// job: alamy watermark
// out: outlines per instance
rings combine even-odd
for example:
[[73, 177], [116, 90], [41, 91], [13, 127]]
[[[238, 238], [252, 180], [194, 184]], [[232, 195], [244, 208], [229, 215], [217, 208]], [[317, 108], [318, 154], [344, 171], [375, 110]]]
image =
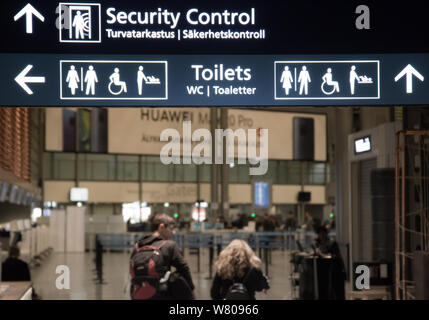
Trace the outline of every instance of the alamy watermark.
[[56, 274], [59, 274], [56, 279], [55, 284], [57, 289], [60, 290], [69, 290], [70, 288], [70, 270], [68, 266], [64, 265], [58, 265], [55, 270]]
[[360, 290], [369, 290], [370, 288], [370, 269], [368, 266], [364, 265], [358, 265], [356, 268], [355, 273], [360, 275], [356, 277], [355, 284], [357, 289]]
[[[233, 164], [236, 155], [238, 164], [246, 164], [248, 162], [255, 167], [249, 167], [249, 175], [265, 175], [268, 169], [268, 129], [238, 129], [234, 130], [230, 129], [215, 129], [214, 145], [215, 147], [213, 158], [213, 138], [210, 130], [203, 128], [198, 129], [192, 132], [192, 126], [191, 121], [183, 121], [183, 138], [178, 130], [171, 128], [166, 129], [161, 132], [160, 141], [169, 142], [162, 147], [160, 154], [160, 159], [163, 164], [180, 164], [183, 158], [183, 164], [212, 164], [214, 158], [215, 164], [223, 164], [225, 159], [225, 164]], [[226, 141], [226, 153], [225, 158], [223, 153], [224, 147], [224, 138]], [[193, 142], [198, 142], [195, 146], [191, 146]], [[237, 154], [234, 152], [237, 147]]]

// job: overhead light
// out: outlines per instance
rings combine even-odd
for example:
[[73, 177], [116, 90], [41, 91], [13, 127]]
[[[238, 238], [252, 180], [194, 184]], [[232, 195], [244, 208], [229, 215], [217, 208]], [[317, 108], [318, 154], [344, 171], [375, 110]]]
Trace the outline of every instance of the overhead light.
[[165, 206], [166, 208], [169, 207], [170, 203], [169, 205], [169, 202], [165, 202], [164, 204], [164, 208]]
[[42, 209], [40, 208], [34, 208], [32, 211], [31, 218], [32, 222], [36, 222], [38, 218], [40, 218], [42, 215]]

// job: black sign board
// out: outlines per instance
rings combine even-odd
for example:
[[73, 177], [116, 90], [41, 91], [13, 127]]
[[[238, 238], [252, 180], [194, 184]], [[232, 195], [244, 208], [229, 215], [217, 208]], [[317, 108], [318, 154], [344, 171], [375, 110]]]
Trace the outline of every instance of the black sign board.
[[0, 106], [184, 106], [361, 105], [421, 105], [429, 103], [426, 77], [429, 72], [429, 43], [421, 37], [429, 31], [424, 2], [412, 0], [401, 6], [395, 6], [389, 1], [296, 1], [218, 0], [196, 1], [122, 0], [86, 1], [17, 0], [0, 2], [0, 35], [3, 42], [0, 52]]
[[338, 0], [326, 1], [314, 0], [310, 1], [214, 0], [167, 1], [151, 0], [91, 1], [13, 0], [0, 1], [0, 35], [2, 40], [1, 53], [59, 53], [128, 54], [289, 54], [412, 53], [429, 52], [429, 43], [421, 37], [429, 32], [425, 2], [412, 0], [400, 5], [384, 0], [370, 1]]
[[349, 105], [421, 105], [429, 103], [428, 79], [429, 69], [429, 54], [353, 55], [202, 55], [61, 55], [39, 54], [0, 54], [0, 105], [11, 106], [27, 105], [32, 106], [235, 106], [312, 105], [316, 106]]

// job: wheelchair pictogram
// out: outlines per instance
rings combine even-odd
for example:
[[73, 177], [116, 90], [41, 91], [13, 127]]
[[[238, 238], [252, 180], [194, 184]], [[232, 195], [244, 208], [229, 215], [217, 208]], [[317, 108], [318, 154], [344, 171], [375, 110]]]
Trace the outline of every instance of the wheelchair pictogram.
[[120, 79], [119, 68], [115, 68], [113, 74], [111, 74], [109, 78], [110, 82], [108, 86], [108, 89], [110, 93], [114, 95], [118, 95], [122, 93], [127, 93], [127, 86], [125, 81], [120, 81]]
[[321, 86], [321, 88], [322, 92], [326, 95], [331, 95], [335, 93], [336, 92], [340, 93], [339, 85], [338, 81], [333, 81], [332, 78], [332, 69], [330, 68], [328, 68], [326, 73], [325, 74], [322, 78], [323, 82]]

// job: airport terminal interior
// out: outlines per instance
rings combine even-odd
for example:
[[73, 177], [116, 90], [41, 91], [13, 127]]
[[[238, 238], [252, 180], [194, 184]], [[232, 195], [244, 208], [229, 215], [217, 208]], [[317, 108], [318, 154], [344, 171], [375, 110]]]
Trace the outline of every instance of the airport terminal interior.
[[[175, 228], [173, 238], [190, 268], [197, 299], [210, 300], [219, 254], [235, 239], [245, 240], [261, 260], [261, 271], [268, 277], [270, 289], [256, 293], [256, 300], [319, 300], [323, 299], [398, 300], [429, 299], [429, 109], [422, 106], [344, 107], [267, 107], [136, 108], [0, 107], [0, 259], [3, 263], [14, 249], [18, 248], [19, 258], [29, 265], [30, 277], [25, 281], [7, 281], [3, 266], [0, 287], [0, 299], [85, 300], [130, 300], [130, 257], [137, 240], [150, 233], [151, 219], [162, 212], [173, 219]], [[322, 236], [335, 250], [323, 253]]]

